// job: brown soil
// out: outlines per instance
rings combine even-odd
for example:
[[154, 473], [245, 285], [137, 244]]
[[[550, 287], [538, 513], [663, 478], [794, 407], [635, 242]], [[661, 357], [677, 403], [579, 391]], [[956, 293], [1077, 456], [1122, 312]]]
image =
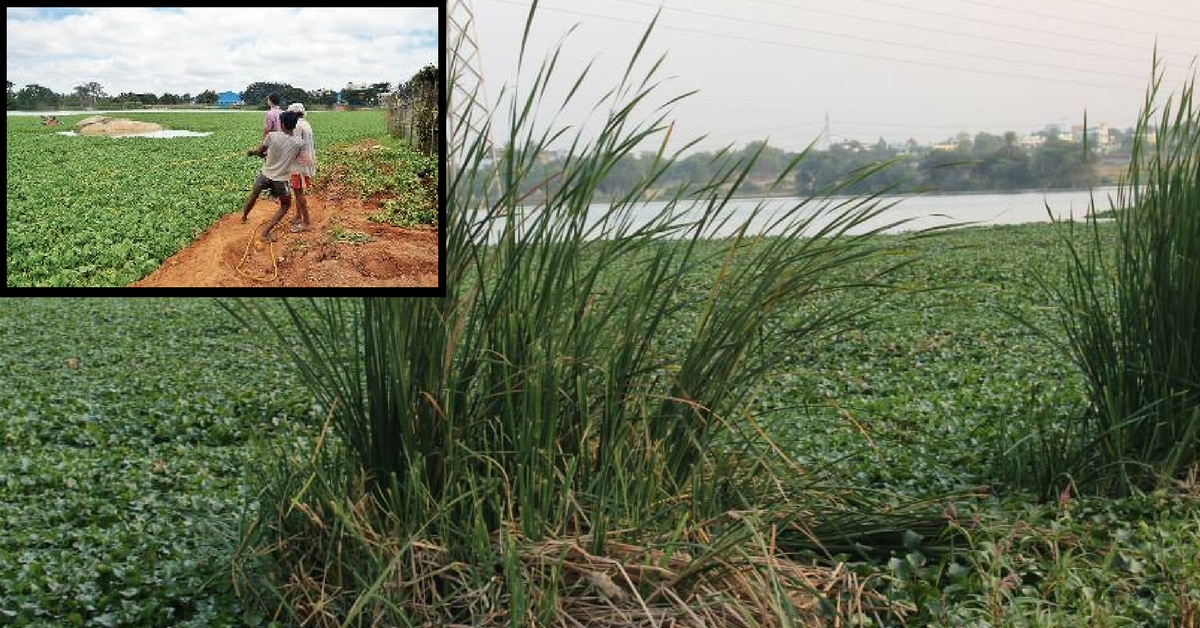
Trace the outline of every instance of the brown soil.
[[[241, 208], [233, 208], [190, 245], [164, 262], [162, 266], [146, 277], [134, 283], [132, 287], [202, 286], [211, 287], [432, 287], [438, 286], [438, 237], [435, 229], [405, 229], [370, 221], [366, 217], [378, 209], [374, 203], [348, 198], [336, 189], [320, 194], [309, 194], [308, 205], [312, 225], [307, 232], [293, 233], [289, 230], [295, 206], [272, 231], [278, 236], [273, 246], [258, 240], [261, 224], [278, 210], [278, 201], [265, 195], [259, 198], [246, 223], [240, 222]], [[331, 233], [335, 228], [369, 235], [372, 241], [359, 244], [334, 241]], [[273, 279], [272, 249], [278, 268], [278, 278]], [[246, 253], [249, 240], [250, 249], [239, 274], [238, 267]]]

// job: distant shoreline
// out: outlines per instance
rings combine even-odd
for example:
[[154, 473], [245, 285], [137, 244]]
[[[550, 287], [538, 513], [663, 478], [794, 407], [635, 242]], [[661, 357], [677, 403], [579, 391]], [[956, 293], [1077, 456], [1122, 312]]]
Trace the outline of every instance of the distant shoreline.
[[[1114, 192], [1120, 187], [1116, 184], [1103, 184], [1090, 187], [1052, 188], [1036, 188], [1012, 190], [933, 191], [922, 192], [897, 193], [880, 195], [881, 198], [899, 198], [937, 196], [1005, 195], [1049, 193], [1094, 192], [1105, 190], [1110, 190]], [[791, 198], [802, 199], [811, 197], [794, 193], [785, 193], [781, 194], [733, 194], [729, 200], [782, 199]], [[593, 202], [611, 203], [616, 197], [595, 196]], [[667, 195], [650, 199], [639, 199], [640, 202], [662, 202], [670, 199]], [[833, 198], [862, 197], [867, 194], [838, 194], [828, 197]], [[694, 196], [684, 196], [679, 200], [699, 200], [704, 197]], [[811, 198], [824, 198], [814, 194]], [[1102, 200], [1104, 196], [1097, 199]]]
[[[162, 113], [207, 113], [211, 112], [234, 113], [265, 113], [265, 109], [242, 107], [235, 107], [223, 108], [219, 107], [203, 108], [195, 108], [195, 105], [188, 108], [164, 108], [160, 107], [150, 108], [108, 109], [82, 110], [39, 110], [35, 111], [23, 110], [7, 110], [7, 116], [61, 116], [111, 114]], [[308, 111], [336, 111], [322, 106], [310, 106]], [[377, 110], [380, 108], [361, 107], [350, 111]]]
[[85, 110], [42, 110], [38, 111], [12, 110], [7, 111], [7, 115], [14, 116], [33, 116], [52, 115], [56, 116], [87, 115], [109, 114], [113, 113], [124, 114], [149, 113], [196, 113], [219, 112], [253, 112], [264, 113], [265, 110], [222, 108], [213, 107], [205, 109], [169, 109], [156, 108], [150, 109], [107, 109]]

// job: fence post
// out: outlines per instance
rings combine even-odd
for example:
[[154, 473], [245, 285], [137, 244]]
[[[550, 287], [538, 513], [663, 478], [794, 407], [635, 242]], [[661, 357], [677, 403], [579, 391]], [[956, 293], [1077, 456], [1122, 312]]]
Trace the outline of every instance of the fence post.
[[439, 148], [437, 118], [438, 120], [438, 76], [436, 67], [428, 66], [417, 73], [407, 82], [399, 86], [395, 92], [389, 96], [391, 104], [388, 114], [388, 129], [392, 136], [408, 140], [413, 147], [427, 155], [434, 155]]

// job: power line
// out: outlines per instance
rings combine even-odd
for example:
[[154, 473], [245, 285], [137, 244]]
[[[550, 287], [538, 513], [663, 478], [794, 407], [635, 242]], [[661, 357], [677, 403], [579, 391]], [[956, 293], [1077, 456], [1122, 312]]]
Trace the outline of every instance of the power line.
[[[917, 8], [912, 6], [886, 0], [860, 0], [860, 1], [917, 12], [971, 22], [977, 22], [1010, 29], [1020, 29], [1035, 33], [1053, 36], [1057, 38], [1072, 39], [1128, 48], [1144, 51], [1146, 47], [1138, 45], [1116, 42], [1106, 39], [1084, 37], [1063, 32], [1030, 28], [1023, 25], [1016, 25], [979, 18], [968, 18], [953, 13]], [[1160, 54], [1168, 54], [1185, 57], [1194, 56], [1187, 54], [1159, 50]], [[781, 6], [790, 6], [795, 7], [795, 5], [785, 4]]]
[[[839, 55], [955, 70], [973, 73], [1029, 79], [1111, 89], [1142, 92], [1141, 88], [1124, 87], [1118, 85], [1097, 83], [1064, 78], [1041, 76], [1006, 71], [975, 68], [933, 62], [904, 59], [880, 55], [836, 50], [799, 44], [739, 36], [696, 29], [663, 25], [657, 27], [667, 30], [696, 33], [715, 37], [747, 41], [752, 43], [773, 45]], [[551, 11], [645, 26], [643, 22], [597, 14], [539, 5], [539, 10]], [[511, 0], [487, 0], [488, 1], [522, 7], [527, 9], [529, 5]]]
[[[879, 122], [848, 120], [839, 120], [839, 124], [846, 124], [858, 126], [895, 126], [909, 128], [952, 129], [961, 129], [965, 127], [980, 128], [988, 128], [1011, 127], [1015, 125], [1009, 123], [967, 124], [932, 124], [916, 123], [894, 122]], [[1034, 124], [1024, 124], [1020, 126], [1037, 126]]]
[[[1003, 62], [1037, 66], [1049, 68], [1134, 79], [1142, 79], [1141, 75], [1122, 74], [1103, 70], [1093, 70], [1040, 62], [1014, 59], [976, 53], [950, 50], [880, 39], [786, 25], [766, 21], [749, 19], [702, 11], [663, 6], [666, 10], [729, 20], [735, 22], [760, 25], [801, 32], [806, 32], [879, 44], [883, 44], [942, 54], [956, 55]], [[661, 6], [637, 0], [611, 0], [617, 2], [621, 2], [653, 8]]]
[[1139, 9], [1123, 7], [1094, 0], [1068, 0], [1066, 1], [1089, 6], [1100, 6], [1114, 10], [1124, 11], [1179, 21], [1188, 22], [1196, 24], [1200, 24], [1200, 20], [1181, 17]]
[[[1094, 26], [1132, 33], [1155, 36], [1162, 34], [1154, 31], [1147, 31], [1139, 29], [1121, 27], [1094, 21], [1083, 20], [1023, 9], [1022, 12], [1031, 15], [1083, 25]], [[1012, 8], [980, 0], [957, 0], [958, 2], [973, 5], [1006, 10], [1010, 10]]]
[[822, 9], [818, 9], [804, 6], [797, 6], [765, 0], [751, 0], [760, 3], [789, 8], [804, 12], [821, 14], [883, 24], [890, 26], [899, 26], [929, 32], [979, 40], [995, 42], [1066, 53], [1113, 60], [1129, 63], [1144, 64], [1145, 59], [1135, 59], [1100, 53], [1058, 47], [1042, 44], [982, 35], [975, 35], [947, 29], [941, 29], [914, 24]]
[[823, 126], [821, 122], [803, 122], [801, 123], [783, 125], [779, 125], [766, 129], [754, 131], [720, 132], [707, 134], [710, 137], [717, 137], [725, 135], [746, 134], [756, 133], [768, 131], [777, 131], [789, 129], [812, 128]]
[[[1014, 131], [1018, 127], [1023, 128], [1040, 127], [1044, 126], [1045, 122], [1015, 124], [1011, 123], [997, 123], [975, 124], [971, 123], [951, 124], [932, 124], [897, 122], [879, 122], [837, 119], [826, 122], [826, 125], [875, 128], [880, 127], [897, 127], [909, 130], [950, 131], [958, 131], [963, 132], [967, 129], [1002, 129], [1006, 131]], [[775, 137], [786, 137], [806, 132], [796, 127], [805, 127], [809, 130], [822, 125], [822, 122], [804, 122], [806, 123], [778, 126], [762, 129], [730, 131], [708, 134], [710, 138], [728, 135], [753, 135], [763, 133], [769, 133]]]

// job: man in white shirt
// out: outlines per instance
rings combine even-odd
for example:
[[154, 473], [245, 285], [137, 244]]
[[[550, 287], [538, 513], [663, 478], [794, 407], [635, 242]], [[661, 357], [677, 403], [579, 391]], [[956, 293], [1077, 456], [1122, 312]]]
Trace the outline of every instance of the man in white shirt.
[[294, 133], [299, 114], [289, 111], [279, 115], [283, 131], [269, 131], [258, 148], [247, 152], [248, 155], [265, 157], [266, 161], [255, 181], [243, 211], [242, 222], [246, 222], [248, 215], [262, 190], [270, 189], [272, 194], [280, 199], [281, 208], [267, 223], [260, 238], [267, 241], [275, 241], [275, 235], [270, 233], [273, 228], [289, 209], [291, 198], [290, 178], [296, 159], [304, 145], [303, 140]]
[[307, 206], [306, 197], [307, 192], [311, 186], [311, 177], [315, 175], [316, 166], [315, 147], [312, 128], [305, 118], [305, 109], [302, 103], [289, 104], [287, 111], [295, 113], [300, 116], [295, 129], [295, 135], [303, 140], [304, 144], [294, 163], [291, 179], [291, 185], [297, 201], [297, 215], [292, 224], [291, 230], [295, 232], [307, 230], [310, 226], [310, 219]]

